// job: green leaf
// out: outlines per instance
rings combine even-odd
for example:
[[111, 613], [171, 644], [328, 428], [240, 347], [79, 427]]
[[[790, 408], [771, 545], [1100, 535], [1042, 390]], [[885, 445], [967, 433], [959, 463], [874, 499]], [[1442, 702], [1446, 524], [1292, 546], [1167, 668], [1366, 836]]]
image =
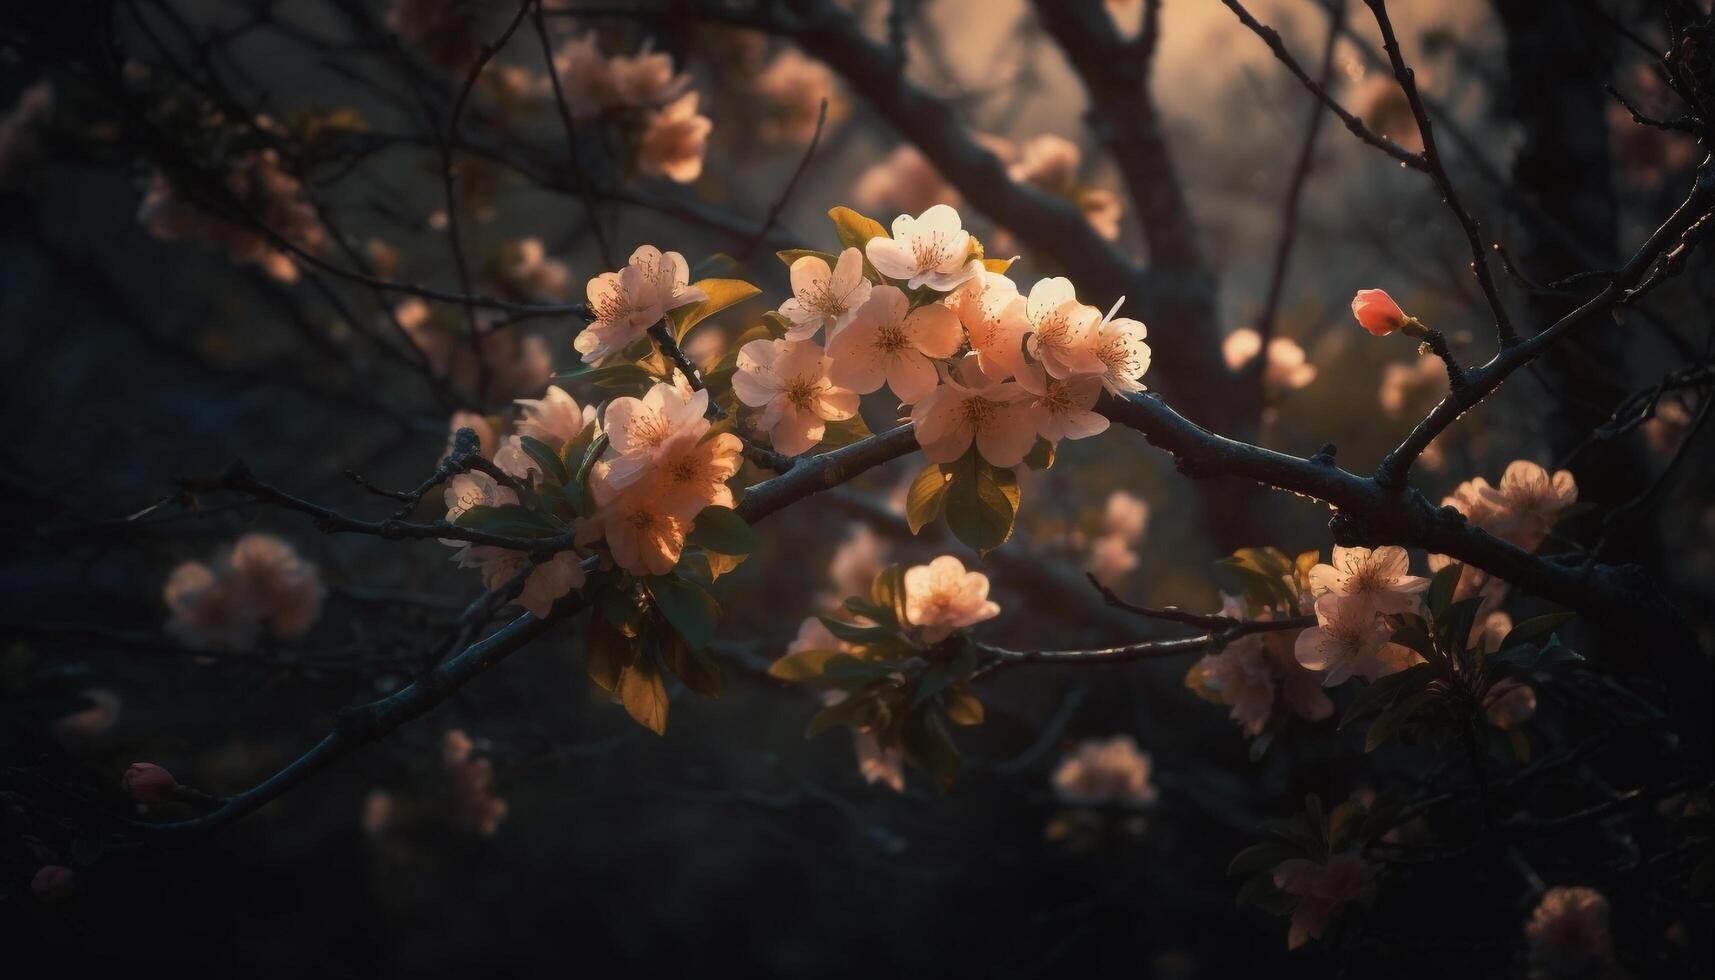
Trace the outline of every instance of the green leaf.
[[870, 437], [872, 433], [860, 414], [854, 414], [850, 419], [839, 421], [831, 421], [826, 423], [823, 439], [819, 444], [819, 449], [826, 451], [841, 448]]
[[1229, 863], [1227, 870], [1228, 875], [1245, 874], [1270, 873], [1284, 861], [1305, 857], [1303, 852], [1289, 844], [1279, 841], [1264, 841], [1252, 845], [1239, 852]]
[[789, 653], [773, 662], [767, 670], [768, 675], [788, 682], [802, 682], [814, 679], [822, 675], [829, 659], [844, 652], [839, 650], [801, 650]]
[[866, 692], [849, 697], [842, 701], [826, 706], [812, 718], [807, 728], [806, 737], [813, 738], [834, 727], [845, 725], [855, 727], [861, 726], [874, 716], [875, 708], [875, 696]]
[[564, 529], [553, 523], [544, 515], [518, 504], [507, 504], [499, 506], [473, 506], [458, 517], [454, 523], [460, 527], [513, 537], [532, 538], [548, 537], [562, 533]]
[[559, 484], [564, 484], [569, 477], [558, 453], [541, 441], [529, 436], [521, 436], [520, 441], [521, 447], [540, 468], [543, 478]]
[[832, 253], [808, 249], [788, 249], [775, 252], [778, 258], [789, 267], [795, 263], [798, 259], [806, 257], [818, 257], [828, 264], [830, 270], [837, 264], [838, 256]]
[[1363, 721], [1380, 713], [1401, 697], [1421, 689], [1434, 679], [1434, 668], [1429, 664], [1416, 664], [1399, 672], [1381, 677], [1363, 687], [1348, 706], [1336, 730], [1344, 730], [1351, 725]]
[[903, 581], [904, 569], [900, 564], [891, 564], [877, 574], [870, 586], [870, 601], [886, 611], [881, 615], [870, 617], [880, 624], [897, 627], [905, 625], [908, 620], [906, 613], [906, 592]]
[[983, 723], [985, 716], [985, 711], [981, 702], [970, 688], [963, 684], [955, 684], [942, 696], [948, 718], [954, 723], [963, 726], [973, 726]]
[[702, 587], [675, 575], [649, 577], [645, 584], [656, 607], [667, 621], [692, 649], [704, 650], [714, 634], [718, 620], [719, 608], [713, 597]]
[[595, 465], [607, 448], [609, 440], [606, 434], [602, 433], [594, 438], [587, 447], [573, 479], [566, 487], [566, 497], [580, 516], [589, 516], [595, 512], [596, 506], [589, 488], [589, 481]]
[[724, 694], [726, 681], [723, 669], [704, 651], [693, 649], [677, 634], [668, 634], [660, 643], [668, 667], [690, 690], [704, 697], [717, 698]]
[[641, 656], [625, 669], [620, 679], [619, 693], [626, 710], [635, 721], [659, 735], [664, 734], [666, 728], [669, 702], [661, 673], [651, 657]]
[[691, 288], [704, 290], [708, 297], [697, 303], [680, 307], [669, 312], [668, 316], [675, 340], [682, 340], [690, 330], [707, 317], [746, 300], [760, 293], [760, 289], [752, 284], [742, 280], [732, 279], [703, 279], [691, 284]]
[[1006, 542], [1012, 534], [1020, 500], [1020, 491], [1016, 476], [1011, 470], [995, 467], [982, 460], [974, 447], [954, 465], [946, 494], [945, 506], [949, 527], [960, 541], [982, 553], [986, 553]]
[[1502, 641], [1500, 647], [1502, 651], [1526, 644], [1536, 643], [1552, 635], [1561, 626], [1575, 617], [1575, 612], [1558, 612], [1528, 619], [1515, 625]]
[[613, 693], [618, 691], [623, 674], [636, 658], [638, 650], [633, 640], [600, 615], [592, 613], [585, 632], [586, 669], [591, 680], [604, 690]]
[[906, 503], [908, 524], [911, 532], [914, 536], [940, 515], [951, 477], [938, 463], [930, 462], [922, 469], [914, 480], [909, 490]]
[[825, 616], [818, 616], [820, 620], [836, 638], [852, 643], [863, 644], [878, 642], [892, 637], [895, 633], [888, 629], [872, 626], [861, 626]]
[[1451, 603], [1464, 567], [1456, 562], [1445, 567], [1434, 574], [1426, 596], [1426, 607], [1431, 620], [1439, 619], [1442, 613]]
[[573, 393], [587, 386], [599, 387], [605, 395], [640, 394], [657, 382], [657, 377], [635, 363], [629, 361], [596, 368], [583, 368], [555, 375], [555, 379]]
[[847, 207], [836, 206], [827, 213], [834, 223], [837, 235], [843, 247], [854, 247], [863, 250], [870, 239], [878, 237], [890, 237], [886, 227], [879, 222]]
[[1033, 470], [1044, 471], [1052, 468], [1057, 458], [1057, 445], [1039, 435], [1034, 446], [1023, 462]]
[[749, 555], [760, 547], [760, 538], [751, 526], [732, 508], [717, 506], [708, 506], [697, 515], [693, 529], [687, 537], [688, 542], [722, 555]]

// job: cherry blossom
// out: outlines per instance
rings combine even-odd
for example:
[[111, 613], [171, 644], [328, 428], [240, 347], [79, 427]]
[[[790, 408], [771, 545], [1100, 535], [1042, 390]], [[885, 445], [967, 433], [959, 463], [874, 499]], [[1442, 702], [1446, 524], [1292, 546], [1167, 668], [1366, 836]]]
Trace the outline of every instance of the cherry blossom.
[[839, 256], [831, 271], [826, 260], [816, 255], [800, 256], [790, 266], [790, 277], [794, 295], [783, 303], [778, 311], [794, 324], [784, 337], [787, 341], [811, 340], [818, 330], [825, 329], [830, 340], [842, 328], [851, 322], [857, 311], [870, 297], [872, 285], [864, 275], [863, 255], [856, 247], [847, 247]]
[[[1258, 735], [1277, 719], [1289, 715], [1316, 722], [1331, 717], [1334, 705], [1320, 685], [1318, 675], [1302, 666], [1295, 657], [1295, 644], [1303, 631], [1277, 630], [1240, 637], [1218, 653], [1205, 655], [1190, 668], [1185, 684], [1202, 698], [1231, 707], [1230, 717], [1249, 735]], [[1276, 618], [1275, 610], [1251, 611], [1244, 599], [1223, 594], [1222, 614], [1235, 619], [1266, 620]]]
[[165, 583], [163, 594], [171, 615], [166, 627], [167, 633], [194, 648], [235, 650], [251, 647], [260, 632], [260, 619], [242, 594], [228, 578], [202, 562], [186, 562], [174, 569]]
[[1017, 159], [1008, 167], [1008, 175], [1015, 181], [1033, 184], [1056, 193], [1065, 193], [1075, 181], [1082, 164], [1082, 152], [1077, 144], [1059, 135], [1043, 134], [1024, 141], [1019, 148]]
[[1480, 489], [1483, 499], [1495, 511], [1492, 521], [1495, 532], [1527, 550], [1534, 550], [1546, 538], [1565, 510], [1577, 502], [1578, 492], [1573, 475], [1565, 469], [1551, 474], [1535, 462], [1520, 459], [1508, 465], [1497, 487]]
[[1139, 556], [1124, 539], [1114, 535], [1102, 535], [1091, 544], [1088, 558], [1085, 564], [1085, 571], [1107, 586], [1111, 585], [1136, 568], [1140, 561]]
[[1104, 504], [1102, 526], [1105, 533], [1119, 538], [1129, 544], [1136, 544], [1142, 539], [1148, 522], [1149, 508], [1146, 501], [1124, 490], [1114, 490]]
[[1076, 192], [1076, 201], [1086, 220], [1100, 237], [1113, 242], [1120, 237], [1121, 230], [1120, 221], [1123, 214], [1123, 204], [1119, 195], [1105, 188], [1085, 187]]
[[[866, 784], [873, 785], [879, 783], [886, 786], [896, 793], [904, 792], [904, 751], [898, 746], [885, 747], [881, 745], [879, 735], [872, 725], [852, 729], [853, 743], [859, 771]], [[840, 689], [823, 692], [822, 698], [824, 705], [832, 706], [844, 702], [849, 695]], [[803, 640], [808, 624], [799, 634]], [[827, 647], [810, 647], [810, 649], [831, 649]], [[813, 620], [820, 626], [820, 620]]]
[[665, 487], [657, 480], [642, 480], [621, 492], [598, 472], [591, 477], [591, 490], [598, 506], [597, 512], [579, 525], [578, 543], [587, 543], [598, 538], [605, 539], [615, 562], [622, 568], [637, 575], [664, 575], [671, 571], [681, 556], [691, 521], [672, 512], [665, 506], [662, 497]]
[[166, 630], [192, 647], [234, 650], [249, 648], [258, 639], [265, 625], [273, 638], [284, 639], [302, 636], [319, 618], [325, 591], [317, 566], [302, 559], [288, 543], [271, 535], [254, 532], [242, 536], [211, 565], [187, 561], [172, 571], [162, 593], [172, 615]]
[[576, 336], [574, 346], [586, 363], [600, 364], [624, 351], [671, 310], [704, 300], [707, 296], [702, 289], [689, 286], [689, 267], [679, 252], [663, 252], [644, 244], [633, 252], [625, 268], [616, 272], [604, 273], [588, 282], [587, 297], [594, 321]]
[[1012, 279], [1002, 274], [983, 270], [948, 296], [944, 304], [956, 314], [985, 374], [998, 381], [1018, 373], [1024, 363], [1022, 348], [1026, 328], [1025, 303]]
[[1373, 890], [1370, 869], [1355, 852], [1331, 855], [1324, 864], [1300, 858], [1285, 860], [1273, 872], [1274, 883], [1281, 891], [1295, 899], [1289, 932], [1288, 947], [1295, 949], [1311, 939], [1321, 937], [1335, 913], [1346, 903], [1366, 898]]
[[872, 237], [865, 247], [865, 253], [876, 270], [890, 279], [906, 281], [907, 288], [916, 289], [925, 286], [941, 292], [950, 292], [982, 270], [981, 262], [971, 256], [971, 236], [962, 228], [960, 216], [954, 208], [944, 204], [936, 204], [914, 218], [904, 213], [893, 220], [891, 237]]
[[452, 797], [455, 819], [467, 829], [485, 836], [492, 836], [509, 811], [508, 803], [496, 794], [493, 788], [492, 764], [489, 760], [475, 756], [475, 744], [463, 729], [451, 729], [444, 735], [442, 743], [442, 761], [452, 787]]
[[907, 621], [920, 629], [924, 642], [937, 643], [958, 630], [995, 617], [1001, 612], [999, 606], [988, 598], [990, 580], [980, 572], [966, 570], [958, 557], [943, 555], [926, 565], [911, 566], [903, 574]]
[[[1263, 385], [1276, 394], [1305, 387], [1314, 380], [1318, 373], [1316, 367], [1307, 363], [1307, 358], [1303, 348], [1290, 338], [1273, 337], [1268, 344], [1267, 359], [1263, 369]], [[1227, 335], [1222, 344], [1223, 357], [1229, 369], [1236, 372], [1242, 370], [1255, 359], [1262, 349], [1261, 335], [1252, 328], [1240, 328]]]
[[74, 743], [96, 739], [110, 731], [118, 722], [123, 702], [116, 693], [107, 689], [95, 688], [81, 691], [79, 697], [89, 705], [56, 720], [52, 726], [53, 734], [64, 742]]
[[825, 435], [827, 422], [848, 420], [858, 412], [859, 395], [835, 384], [829, 377], [832, 361], [817, 344], [807, 341], [795, 343], [784, 340], [754, 340], [741, 347], [732, 384], [739, 399], [748, 406], [764, 409], [758, 425], [769, 434], [776, 451], [791, 456], [799, 455], [818, 444]]
[[594, 406], [580, 407], [571, 395], [558, 386], [549, 386], [541, 399], [516, 399], [515, 403], [521, 408], [522, 416], [515, 426], [516, 434], [533, 438], [556, 450], [573, 441], [597, 420]]
[[629, 486], [660, 461], [663, 448], [674, 436], [685, 435], [696, 441], [711, 428], [706, 416], [709, 397], [706, 390], [691, 391], [673, 384], [656, 383], [641, 399], [624, 395], [609, 402], [604, 413], [604, 430], [609, 437], [608, 468], [603, 477], [617, 489]]
[[660, 110], [651, 113], [638, 144], [637, 161], [639, 171], [647, 175], [663, 176], [678, 183], [692, 183], [702, 174], [708, 136], [712, 128], [711, 120], [697, 112], [699, 93], [688, 92]]
[[1108, 428], [1110, 420], [1092, 409], [1101, 394], [1103, 379], [1094, 375], [1085, 375], [1063, 380], [1050, 376], [1039, 363], [1021, 366], [1016, 382], [1030, 395], [1019, 402], [1034, 425], [1036, 432], [1052, 443], [1065, 439], [1081, 439], [1099, 434]]
[[918, 401], [935, 387], [937, 375], [934, 360], [954, 355], [962, 338], [958, 317], [943, 304], [929, 304], [911, 310], [908, 297], [894, 285], [877, 286], [849, 323], [832, 338], [827, 351], [832, 361], [828, 376], [835, 385], [860, 393], [874, 392], [885, 382], [901, 402], [908, 404]]
[[886, 547], [879, 536], [866, 524], [854, 524], [850, 532], [838, 545], [831, 559], [828, 574], [834, 588], [834, 593], [826, 597], [830, 605], [839, 605], [846, 597], [867, 595], [873, 581], [886, 565]]
[[1026, 348], [1030, 356], [1042, 362], [1053, 377], [1064, 379], [1083, 374], [1106, 374], [1109, 368], [1096, 354], [1094, 348], [1094, 330], [1101, 317], [1098, 310], [1078, 302], [1072, 283], [1063, 277], [1041, 279], [1031, 288], [1026, 305], [1027, 333]]
[[1116, 395], [1144, 390], [1144, 386], [1137, 380], [1147, 371], [1150, 364], [1151, 350], [1144, 340], [1147, 334], [1146, 325], [1135, 319], [1114, 316], [1124, 301], [1123, 296], [1093, 329], [1090, 338], [1091, 348], [1104, 367], [1100, 377], [1101, 385]]
[[[585, 572], [577, 555], [569, 551], [561, 551], [531, 569], [521, 591], [513, 601], [537, 617], [545, 618], [549, 615], [555, 602], [584, 584]], [[483, 585], [486, 589], [497, 590], [506, 586], [532, 563], [525, 552], [495, 547], [477, 547], [470, 549], [469, 556], [472, 561], [480, 561]]]
[[823, 99], [828, 101], [827, 120], [830, 125], [844, 114], [844, 103], [839, 99], [833, 74], [821, 63], [804, 55], [797, 48], [787, 48], [775, 57], [754, 79], [753, 87], [770, 111], [758, 123], [758, 133], [764, 141], [773, 144], [806, 143], [814, 136]]
[[659, 483], [657, 506], [681, 520], [690, 521], [707, 506], [733, 508], [735, 501], [727, 482], [742, 468], [742, 443], [737, 436], [724, 432], [708, 437], [684, 429], [671, 435], [660, 447], [654, 470], [645, 478]]
[[947, 464], [961, 458], [974, 443], [984, 460], [994, 466], [1007, 468], [1019, 465], [1034, 447], [1037, 431], [1034, 417], [1026, 402], [1031, 393], [1015, 381], [995, 382], [982, 373], [975, 354], [967, 354], [952, 371], [942, 368], [944, 382], [915, 404], [910, 415], [917, 438], [928, 460]]
[[1581, 886], [1557, 886], [1545, 892], [1524, 929], [1529, 945], [1532, 980], [1586, 976], [1595, 968], [1611, 961], [1613, 956], [1609, 901], [1603, 894], [1595, 889]]
[[1308, 580], [1312, 595], [1331, 594], [1346, 597], [1362, 597], [1377, 614], [1394, 614], [1418, 611], [1420, 605], [1420, 594], [1428, 588], [1430, 579], [1409, 575], [1409, 556], [1404, 548], [1393, 546], [1372, 549], [1357, 547], [1350, 548], [1336, 545], [1333, 549], [1331, 563], [1318, 564], [1309, 571]]
[[317, 566], [301, 558], [289, 543], [272, 535], [252, 532], [241, 536], [235, 543], [227, 562], [236, 585], [248, 602], [267, 622], [273, 635], [278, 638], [293, 638], [303, 635], [319, 618], [325, 591]]
[[905, 212], [918, 213], [936, 205], [959, 206], [962, 197], [945, 179], [913, 144], [902, 143], [880, 161], [868, 168], [857, 180], [853, 193], [857, 203], [864, 208], [890, 207]]
[[1295, 642], [1295, 653], [1299, 663], [1308, 669], [1323, 672], [1323, 686], [1333, 687], [1356, 675], [1371, 681], [1398, 671], [1421, 659], [1415, 652], [1390, 641], [1391, 631], [1366, 597], [1328, 593], [1315, 600], [1315, 611], [1319, 625], [1304, 630]]
[[607, 71], [613, 100], [620, 105], [639, 108], [659, 106], [681, 96], [690, 84], [689, 76], [675, 73], [671, 56], [664, 52], [652, 52], [647, 46], [634, 55], [616, 55], [608, 61]]
[[540, 239], [532, 236], [510, 244], [503, 249], [499, 260], [498, 277], [511, 293], [528, 299], [538, 297], [560, 298], [565, 296], [570, 279], [570, 271], [565, 263], [547, 256], [545, 247]]
[[[568, 112], [574, 120], [583, 122], [597, 118], [605, 106], [615, 101], [616, 97], [608, 60], [601, 52], [593, 32], [565, 41], [554, 54], [553, 65]], [[544, 79], [540, 88], [551, 91], [548, 80]]]
[[1159, 792], [1150, 780], [1152, 761], [1148, 753], [1142, 752], [1132, 736], [1122, 734], [1106, 739], [1083, 739], [1071, 754], [1064, 758], [1050, 779], [1057, 797], [1062, 803], [1084, 806], [1117, 805], [1131, 807], [1148, 807], [1157, 801]]

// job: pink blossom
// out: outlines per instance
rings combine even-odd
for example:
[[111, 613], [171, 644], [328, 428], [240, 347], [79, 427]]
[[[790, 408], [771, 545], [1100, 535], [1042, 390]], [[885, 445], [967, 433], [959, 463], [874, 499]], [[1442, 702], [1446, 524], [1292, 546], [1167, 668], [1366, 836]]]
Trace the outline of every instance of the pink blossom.
[[827, 374], [834, 385], [862, 394], [876, 391], [885, 382], [901, 402], [908, 404], [918, 401], [936, 386], [935, 360], [952, 356], [962, 340], [957, 316], [943, 304], [928, 304], [911, 310], [908, 296], [892, 285], [877, 286], [850, 322], [832, 338], [827, 352], [832, 361]]
[[907, 621], [920, 629], [925, 642], [936, 643], [958, 630], [995, 617], [1000, 614], [1000, 607], [988, 598], [989, 584], [988, 577], [977, 571], [967, 571], [955, 556], [940, 556], [927, 565], [912, 566], [903, 573]]
[[1117, 805], [1131, 807], [1148, 807], [1155, 803], [1160, 793], [1150, 780], [1152, 761], [1148, 753], [1142, 752], [1131, 735], [1120, 734], [1107, 739], [1085, 739], [1079, 742], [1075, 750], [1063, 759], [1050, 779], [1056, 795], [1063, 803], [1085, 806]]
[[127, 795], [137, 802], [144, 804], [155, 804], [169, 802], [177, 798], [179, 783], [168, 770], [151, 763], [133, 763], [122, 776], [122, 786]]
[[763, 409], [758, 425], [769, 434], [776, 451], [789, 456], [801, 455], [820, 442], [825, 436], [827, 422], [848, 420], [858, 413], [859, 395], [837, 384], [830, 376], [834, 361], [811, 341], [759, 340], [749, 341], [740, 351], [732, 381], [734, 391], [744, 404]]
[[944, 382], [914, 404], [911, 415], [917, 438], [928, 460], [947, 464], [961, 458], [974, 443], [984, 460], [993, 466], [1008, 468], [1019, 465], [1034, 446], [1037, 435], [1036, 419], [1025, 402], [1031, 394], [1016, 381], [992, 382], [979, 368], [978, 355], [969, 354], [951, 371], [940, 367]]
[[1368, 898], [1373, 892], [1371, 870], [1357, 854], [1348, 852], [1331, 856], [1324, 864], [1300, 858], [1287, 860], [1276, 867], [1273, 877], [1276, 888], [1295, 899], [1287, 946], [1295, 949], [1311, 939], [1321, 937], [1332, 918], [1346, 903]]
[[1386, 336], [1405, 327], [1409, 319], [1389, 294], [1382, 289], [1364, 289], [1357, 292], [1351, 304], [1353, 314], [1363, 329], [1375, 336]]

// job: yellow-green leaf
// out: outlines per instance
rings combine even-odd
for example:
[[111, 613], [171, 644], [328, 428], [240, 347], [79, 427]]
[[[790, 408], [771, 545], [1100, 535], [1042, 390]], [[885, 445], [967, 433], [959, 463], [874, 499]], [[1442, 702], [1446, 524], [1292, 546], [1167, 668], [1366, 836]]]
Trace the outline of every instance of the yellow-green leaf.
[[821, 675], [829, 659], [841, 653], [839, 650], [800, 650], [785, 655], [770, 665], [767, 672], [772, 677], [791, 682], [800, 682], [810, 680]]
[[982, 553], [993, 550], [1009, 539], [1013, 529], [1020, 499], [1020, 490], [1016, 475], [1009, 469], [995, 467], [984, 461], [974, 447], [952, 466], [952, 477], [946, 493], [945, 506], [949, 528], [960, 541]]
[[692, 288], [700, 289], [707, 295], [703, 301], [675, 309], [667, 314], [676, 340], [682, 340], [689, 331], [705, 318], [757, 295], [761, 289], [744, 280], [711, 278], [700, 280], [692, 284]]
[[947, 690], [943, 696], [945, 707], [949, 720], [961, 726], [971, 726], [981, 724], [985, 716], [983, 705], [973, 692], [965, 685], [957, 684]]
[[910, 487], [907, 498], [907, 517], [910, 530], [914, 536], [940, 515], [951, 476], [937, 463], [929, 462], [919, 473]]
[[650, 657], [644, 656], [636, 659], [622, 674], [619, 687], [621, 699], [629, 715], [640, 724], [658, 734], [665, 734], [669, 703], [663, 679], [658, 667]]
[[886, 228], [881, 223], [854, 210], [839, 205], [828, 212], [835, 225], [837, 235], [843, 247], [855, 247], [862, 250], [871, 238], [880, 237], [890, 237]]

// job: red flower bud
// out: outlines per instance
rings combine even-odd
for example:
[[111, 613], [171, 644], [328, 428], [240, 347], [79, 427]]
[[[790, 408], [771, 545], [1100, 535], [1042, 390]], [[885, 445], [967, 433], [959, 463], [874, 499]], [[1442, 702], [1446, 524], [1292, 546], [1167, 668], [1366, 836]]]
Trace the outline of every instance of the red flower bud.
[[76, 886], [76, 874], [68, 867], [57, 865], [49, 865], [40, 868], [32, 878], [31, 889], [37, 896], [45, 901], [62, 901], [71, 897]]
[[122, 779], [122, 787], [131, 798], [140, 803], [149, 804], [167, 802], [177, 797], [178, 782], [171, 773], [159, 766], [149, 763], [137, 763], [129, 766]]
[[1375, 336], [1386, 336], [1404, 327], [1410, 319], [1386, 291], [1379, 289], [1365, 289], [1357, 292], [1351, 304], [1352, 312], [1363, 329]]

